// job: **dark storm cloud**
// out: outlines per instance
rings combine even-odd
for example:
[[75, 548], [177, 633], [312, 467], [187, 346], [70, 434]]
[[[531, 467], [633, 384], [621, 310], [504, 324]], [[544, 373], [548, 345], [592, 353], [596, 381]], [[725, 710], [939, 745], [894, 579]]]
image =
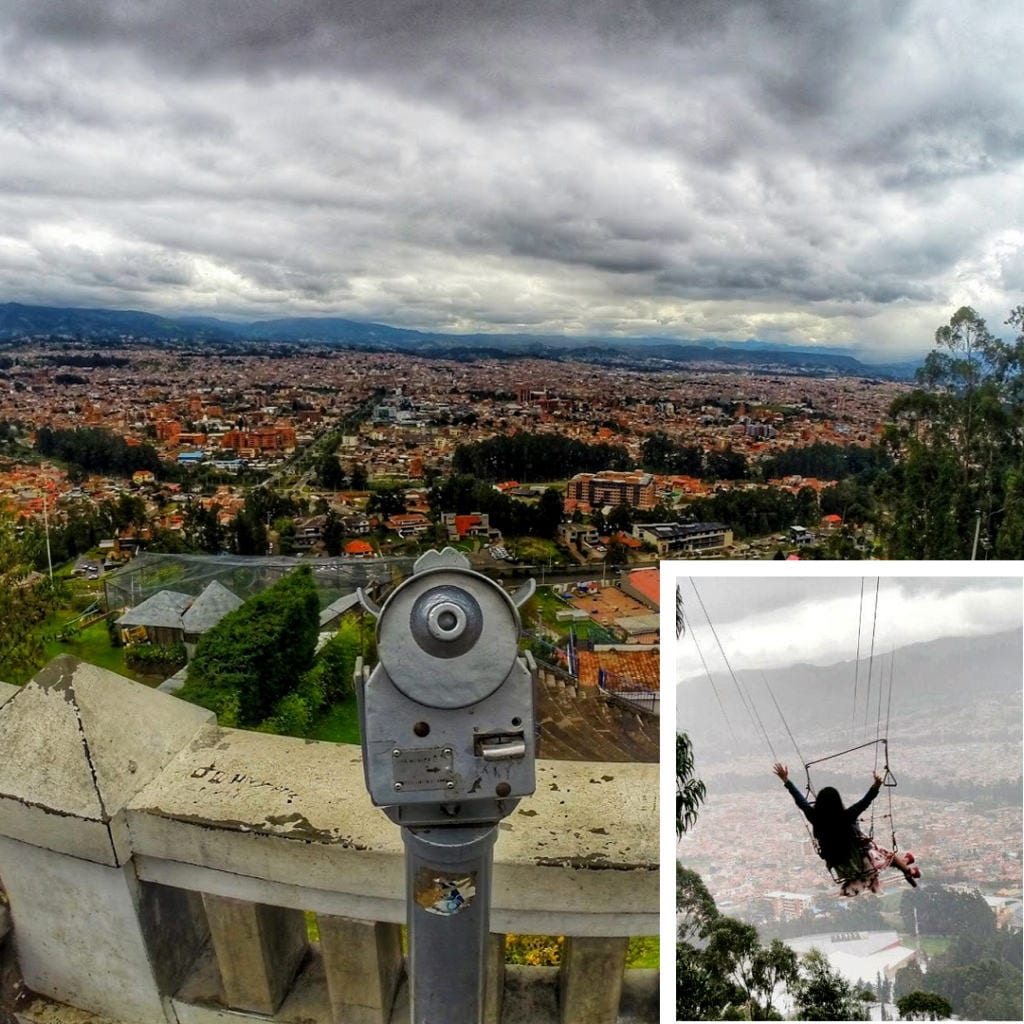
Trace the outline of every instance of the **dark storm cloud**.
[[66, 294], [105, 303], [121, 289], [160, 308], [362, 314], [415, 326], [651, 333], [787, 340], [922, 350], [955, 306], [968, 302], [1003, 319], [1024, 268], [1024, 140], [1018, 16], [1008, 1], [972, 18], [961, 3], [715, 2], [388, 2], [375, 4], [264, 0], [0, 2], [0, 284], [11, 299]]
[[690, 676], [702, 671], [692, 657], [693, 643], [715, 662], [715, 671], [724, 671], [714, 636], [707, 624], [705, 608], [734, 669], [757, 667], [770, 672], [803, 662], [822, 665], [881, 651], [947, 636], [981, 636], [1022, 627], [1022, 590], [1020, 577], [883, 577], [876, 591], [875, 578], [854, 578], [802, 577], [774, 578], [712, 577], [682, 578], [682, 594], [689, 629], [679, 656]]
[[680, 577], [679, 582], [690, 619], [699, 624], [704, 618], [697, 594], [717, 624], [728, 627], [771, 613], [783, 621], [792, 616], [796, 608], [836, 601], [844, 601], [853, 609], [854, 619], [851, 635], [855, 635], [858, 612], [862, 610], [865, 623], [870, 624], [877, 586], [880, 611], [884, 616], [886, 601], [905, 600], [910, 605], [959, 595], [966, 600], [982, 594], [1007, 596], [1020, 606], [1021, 590], [1019, 577], [945, 577], [937, 575], [924, 577], [888, 576], [879, 580], [873, 577], [828, 577], [748, 578]]

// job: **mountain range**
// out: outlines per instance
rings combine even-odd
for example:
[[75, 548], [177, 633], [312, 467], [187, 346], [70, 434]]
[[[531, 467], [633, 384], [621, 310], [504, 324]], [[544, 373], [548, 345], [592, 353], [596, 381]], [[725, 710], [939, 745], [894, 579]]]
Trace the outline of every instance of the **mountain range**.
[[697, 363], [707, 368], [754, 368], [773, 372], [906, 379], [911, 377], [920, 362], [867, 364], [840, 349], [788, 346], [751, 339], [741, 342], [679, 340], [661, 337], [618, 338], [523, 334], [446, 334], [333, 317], [298, 317], [242, 322], [202, 316], [169, 317], [135, 310], [41, 306], [11, 302], [0, 305], [0, 342], [11, 344], [30, 339], [57, 338], [86, 343], [105, 343], [147, 340], [170, 344], [242, 345], [249, 344], [313, 344], [385, 351], [397, 351], [437, 358], [538, 357], [659, 370]]
[[[1006, 708], [1001, 728], [1020, 742], [1021, 665], [1024, 652], [1020, 630], [969, 638], [952, 637], [898, 647], [892, 655], [875, 656], [873, 664], [862, 658], [859, 668], [853, 658], [825, 667], [800, 664], [769, 674], [767, 685], [760, 671], [737, 671], [736, 677], [746, 699], [742, 700], [732, 681], [717, 674], [713, 688], [706, 677], [689, 679], [679, 687], [677, 723], [698, 743], [709, 761], [726, 761], [759, 748], [762, 739], [745, 701], [749, 701], [769, 732], [781, 743], [786, 737], [783, 722], [774, 706], [776, 700], [789, 728], [806, 749], [843, 748], [852, 723], [869, 738], [874, 736], [878, 721], [890, 718], [893, 732], [914, 733], [923, 718], [944, 717], [953, 732], [969, 733], [973, 709], [982, 705]], [[890, 670], [894, 670], [891, 708], [888, 700]], [[854, 715], [854, 693], [858, 693]], [[878, 702], [880, 688], [884, 703]]]

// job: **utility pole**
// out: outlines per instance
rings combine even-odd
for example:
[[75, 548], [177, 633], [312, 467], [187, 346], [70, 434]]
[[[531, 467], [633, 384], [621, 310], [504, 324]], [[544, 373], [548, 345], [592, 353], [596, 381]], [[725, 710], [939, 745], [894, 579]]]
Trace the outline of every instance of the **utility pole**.
[[43, 504], [44, 526], [46, 545], [47, 559], [50, 583], [53, 584], [53, 572], [49, 532], [47, 498], [44, 490], [43, 497]]

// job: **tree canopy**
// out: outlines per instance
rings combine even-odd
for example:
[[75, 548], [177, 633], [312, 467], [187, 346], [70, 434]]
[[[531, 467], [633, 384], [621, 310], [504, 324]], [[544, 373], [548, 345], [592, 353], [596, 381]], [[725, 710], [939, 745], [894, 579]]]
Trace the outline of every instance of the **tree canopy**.
[[798, 980], [791, 988], [799, 1019], [821, 1021], [867, 1020], [866, 1010], [853, 986], [832, 969], [826, 957], [818, 949], [811, 949], [801, 959]]
[[155, 449], [149, 444], [130, 445], [125, 438], [104, 428], [92, 427], [58, 429], [42, 426], [36, 432], [35, 448], [40, 454], [62, 460], [87, 473], [102, 473], [126, 477], [139, 470], [149, 470], [157, 477], [166, 477], [171, 469], [161, 461]]
[[632, 467], [625, 447], [602, 442], [588, 443], [561, 434], [518, 432], [511, 435], [501, 435], [457, 447], [451, 460], [454, 474], [470, 474], [482, 480], [546, 481], [572, 475], [578, 472], [594, 472], [602, 470], [625, 470]]
[[867, 1017], [861, 994], [828, 965], [826, 958], [815, 949], [801, 958], [779, 938], [763, 943], [755, 926], [720, 913], [699, 874], [677, 863], [676, 902], [679, 919], [676, 967], [676, 1015], [680, 1020], [708, 1020], [735, 1019], [758, 1020], [781, 1019], [775, 1005], [778, 991], [786, 990], [792, 998], [799, 1020], [861, 1020]]
[[676, 826], [677, 834], [682, 834], [695, 823], [699, 806], [707, 796], [704, 782], [695, 776], [692, 743], [686, 733], [679, 733], [676, 737]]
[[904, 922], [912, 922], [915, 907], [920, 931], [926, 934], [954, 935], [954, 939], [947, 951], [930, 959], [926, 976], [915, 963], [899, 970], [894, 988], [897, 1001], [919, 990], [933, 993], [948, 1001], [956, 1015], [967, 1019], [1022, 1020], [1022, 946], [1019, 934], [997, 927], [995, 917], [979, 891], [966, 893], [940, 885], [904, 892], [900, 907]]
[[271, 715], [278, 701], [295, 689], [299, 678], [312, 666], [319, 627], [319, 600], [309, 567], [303, 565], [223, 618], [212, 630], [202, 636], [190, 663], [185, 685], [178, 695], [215, 711], [224, 725], [255, 726]]
[[435, 516], [445, 513], [487, 513], [492, 526], [509, 536], [533, 536], [548, 539], [554, 538], [563, 514], [562, 494], [554, 488], [547, 488], [535, 503], [517, 500], [502, 493], [489, 484], [470, 475], [456, 474], [436, 483], [430, 494], [431, 509]]
[[952, 1014], [952, 1007], [948, 1000], [938, 994], [919, 990], [916, 990], [897, 1000], [897, 1009], [901, 1018], [909, 1020], [928, 1020], [949, 1019]]
[[1017, 306], [1005, 322], [1018, 332], [1011, 343], [995, 337], [975, 309], [962, 307], [935, 333], [936, 346], [918, 373], [918, 388], [896, 399], [890, 410], [893, 422], [884, 439], [896, 458], [892, 470], [879, 481], [879, 493], [888, 508], [884, 528], [890, 556], [936, 559], [966, 558], [975, 553], [975, 541], [995, 557], [1020, 558], [1024, 552], [1024, 385], [1024, 306]]
[[19, 537], [14, 521], [9, 517], [4, 516], [0, 518], [0, 620], [4, 624], [0, 634], [0, 678], [17, 678], [42, 663], [43, 657], [43, 643], [35, 628], [57, 605], [55, 590], [46, 577], [32, 577], [34, 547], [23, 537]]

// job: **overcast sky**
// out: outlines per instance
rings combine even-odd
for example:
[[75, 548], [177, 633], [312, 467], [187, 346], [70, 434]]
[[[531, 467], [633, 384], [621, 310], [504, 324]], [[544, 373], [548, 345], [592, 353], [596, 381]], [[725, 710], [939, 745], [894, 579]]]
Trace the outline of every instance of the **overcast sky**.
[[1024, 294], [1024, 34], [1017, 0], [903, 2], [687, 0], [343, 1], [335, 0], [0, 0], [0, 299], [254, 317], [331, 314], [432, 330], [747, 338], [850, 347], [871, 358], [921, 354], [958, 305], [973, 304], [996, 330]]
[[694, 641], [715, 675], [727, 678], [728, 671], [699, 601], [703, 602], [733, 671], [761, 670], [767, 673], [801, 663], [823, 666], [857, 658], [859, 630], [861, 659], [869, 659], [873, 629], [875, 657], [907, 645], [947, 637], [974, 637], [1022, 628], [1022, 590], [1020, 578], [882, 578], [877, 590], [877, 618], [875, 614], [876, 579], [864, 579], [863, 598], [859, 578], [743, 578], [683, 577], [680, 582], [688, 631], [676, 650], [681, 677], [704, 677]]

